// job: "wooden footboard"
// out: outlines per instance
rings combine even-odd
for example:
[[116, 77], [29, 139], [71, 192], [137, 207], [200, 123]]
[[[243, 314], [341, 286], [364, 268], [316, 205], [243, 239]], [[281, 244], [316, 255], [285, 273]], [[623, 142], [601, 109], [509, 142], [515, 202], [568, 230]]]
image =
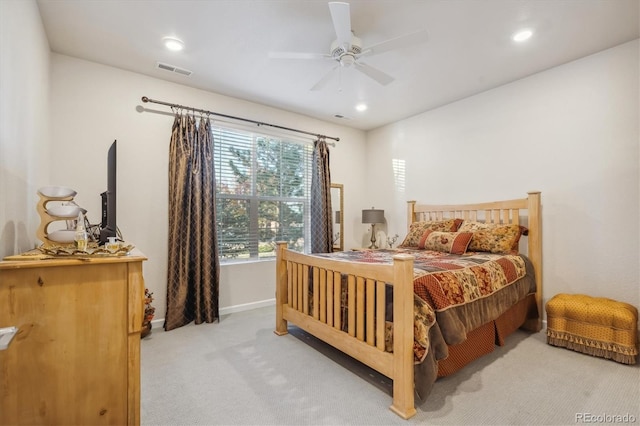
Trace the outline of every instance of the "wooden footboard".
[[[278, 243], [277, 259], [276, 310], [276, 334], [281, 335], [287, 334], [288, 321], [393, 380], [393, 401], [390, 409], [406, 420], [415, 415], [414, 394], [414, 366], [413, 343], [414, 339], [413, 280], [413, 256], [400, 254], [395, 256], [393, 265], [380, 265], [342, 261], [301, 254], [287, 249], [285, 243]], [[385, 321], [386, 313], [385, 284], [393, 285], [393, 353], [385, 352]], [[342, 331], [341, 284], [343, 275], [347, 277], [347, 331]]]

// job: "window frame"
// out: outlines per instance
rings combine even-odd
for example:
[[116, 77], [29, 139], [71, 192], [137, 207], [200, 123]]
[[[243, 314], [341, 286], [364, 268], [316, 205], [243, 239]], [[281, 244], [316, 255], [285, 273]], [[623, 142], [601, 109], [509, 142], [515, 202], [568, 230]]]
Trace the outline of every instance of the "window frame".
[[[212, 159], [215, 170], [215, 182], [216, 210], [221, 200], [240, 200], [245, 201], [249, 219], [248, 230], [248, 239], [243, 243], [249, 252], [247, 257], [230, 256], [226, 255], [219, 249], [219, 260], [220, 264], [244, 263], [249, 262], [272, 261], [276, 259], [275, 246], [271, 255], [260, 256], [260, 211], [259, 206], [261, 202], [302, 204], [302, 236], [304, 243], [301, 247], [289, 247], [302, 252], [308, 252], [310, 245], [310, 208], [311, 180], [313, 156], [313, 147], [308, 140], [268, 132], [240, 129], [230, 126], [215, 125], [211, 127], [214, 146]], [[302, 184], [305, 196], [300, 197], [281, 195], [264, 195], [259, 193], [258, 178], [258, 171], [260, 167], [258, 156], [259, 142], [262, 138], [268, 141], [276, 141], [281, 144], [289, 144], [302, 147], [304, 176]], [[222, 172], [219, 168], [220, 164], [224, 162], [226, 157], [222, 158], [215, 158], [220, 152], [232, 144], [225, 143], [224, 134], [250, 138], [251, 163], [250, 194], [222, 193], [218, 190], [222, 188], [217, 181]], [[219, 222], [220, 212], [216, 211], [216, 225], [218, 244], [223, 243], [224, 224]]]

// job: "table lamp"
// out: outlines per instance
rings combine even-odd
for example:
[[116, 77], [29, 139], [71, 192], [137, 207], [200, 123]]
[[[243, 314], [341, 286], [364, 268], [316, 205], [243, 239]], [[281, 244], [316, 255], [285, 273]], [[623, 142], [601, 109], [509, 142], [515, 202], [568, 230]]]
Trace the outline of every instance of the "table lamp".
[[372, 208], [368, 210], [362, 210], [362, 223], [371, 224], [372, 231], [370, 249], [377, 249], [378, 247], [376, 243], [375, 228], [375, 224], [380, 223], [384, 223], [384, 210]]

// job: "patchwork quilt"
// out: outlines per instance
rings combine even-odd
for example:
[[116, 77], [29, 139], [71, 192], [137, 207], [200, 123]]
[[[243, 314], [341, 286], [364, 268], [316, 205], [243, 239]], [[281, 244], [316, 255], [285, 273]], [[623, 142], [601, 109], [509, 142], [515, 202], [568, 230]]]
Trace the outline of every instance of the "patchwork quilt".
[[[405, 249], [392, 249], [347, 251], [316, 255], [348, 261], [383, 264], [393, 264], [393, 256], [400, 254], [408, 254], [414, 257], [414, 280], [416, 327], [416, 343], [414, 347], [416, 362], [422, 362], [429, 348], [429, 329], [437, 323], [446, 344], [458, 344], [466, 339], [466, 333], [496, 318], [529, 294], [535, 291], [535, 282], [533, 278], [533, 269], [528, 259], [521, 255], [506, 255], [483, 252], [469, 252], [459, 255], [427, 250]], [[387, 290], [387, 299], [392, 298], [392, 291]], [[387, 320], [393, 321], [388, 308]], [[529, 274], [530, 279], [524, 279]]]

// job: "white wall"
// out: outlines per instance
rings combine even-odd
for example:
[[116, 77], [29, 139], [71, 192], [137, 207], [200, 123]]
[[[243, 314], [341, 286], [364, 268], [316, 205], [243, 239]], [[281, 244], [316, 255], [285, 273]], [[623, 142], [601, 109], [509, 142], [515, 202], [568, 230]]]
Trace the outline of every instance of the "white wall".
[[[106, 189], [106, 152], [113, 140], [118, 139], [118, 225], [127, 241], [131, 242], [149, 258], [144, 267], [145, 284], [155, 295], [156, 318], [164, 318], [166, 293], [168, 198], [168, 150], [173, 119], [169, 108], [159, 105], [141, 103], [142, 96], [160, 100], [339, 137], [341, 141], [331, 151], [332, 181], [345, 184], [345, 214], [356, 217], [362, 206], [361, 198], [365, 189], [364, 132], [324, 122], [300, 115], [204, 91], [130, 72], [58, 54], [52, 54], [51, 73], [51, 159], [57, 165], [51, 171], [51, 184], [67, 185], [78, 191], [76, 201], [87, 210], [92, 224], [100, 218], [100, 193]], [[267, 261], [249, 264], [226, 265], [221, 268], [220, 305], [222, 310], [273, 299], [275, 294], [275, 261]], [[347, 246], [360, 245], [348, 227], [345, 232]], [[157, 112], [136, 110], [141, 106]]]
[[[619, 299], [640, 307], [639, 197], [639, 44], [636, 40], [480, 94], [369, 132], [367, 136], [367, 170], [369, 198], [385, 209], [390, 233], [406, 230], [405, 201], [413, 199], [431, 204], [458, 203], [524, 198], [529, 190], [542, 191], [543, 235], [543, 273], [545, 301], [559, 292], [580, 293]], [[392, 159], [404, 161], [404, 189], [393, 180]]]
[[48, 107], [49, 85], [49, 48], [36, 3], [17, 0], [1, 0], [0, 5], [0, 92], [0, 258], [29, 250], [36, 246], [35, 234], [40, 221], [36, 209], [38, 199], [37, 190], [47, 179], [49, 165], [47, 161], [49, 134], [48, 128], [49, 118]]

